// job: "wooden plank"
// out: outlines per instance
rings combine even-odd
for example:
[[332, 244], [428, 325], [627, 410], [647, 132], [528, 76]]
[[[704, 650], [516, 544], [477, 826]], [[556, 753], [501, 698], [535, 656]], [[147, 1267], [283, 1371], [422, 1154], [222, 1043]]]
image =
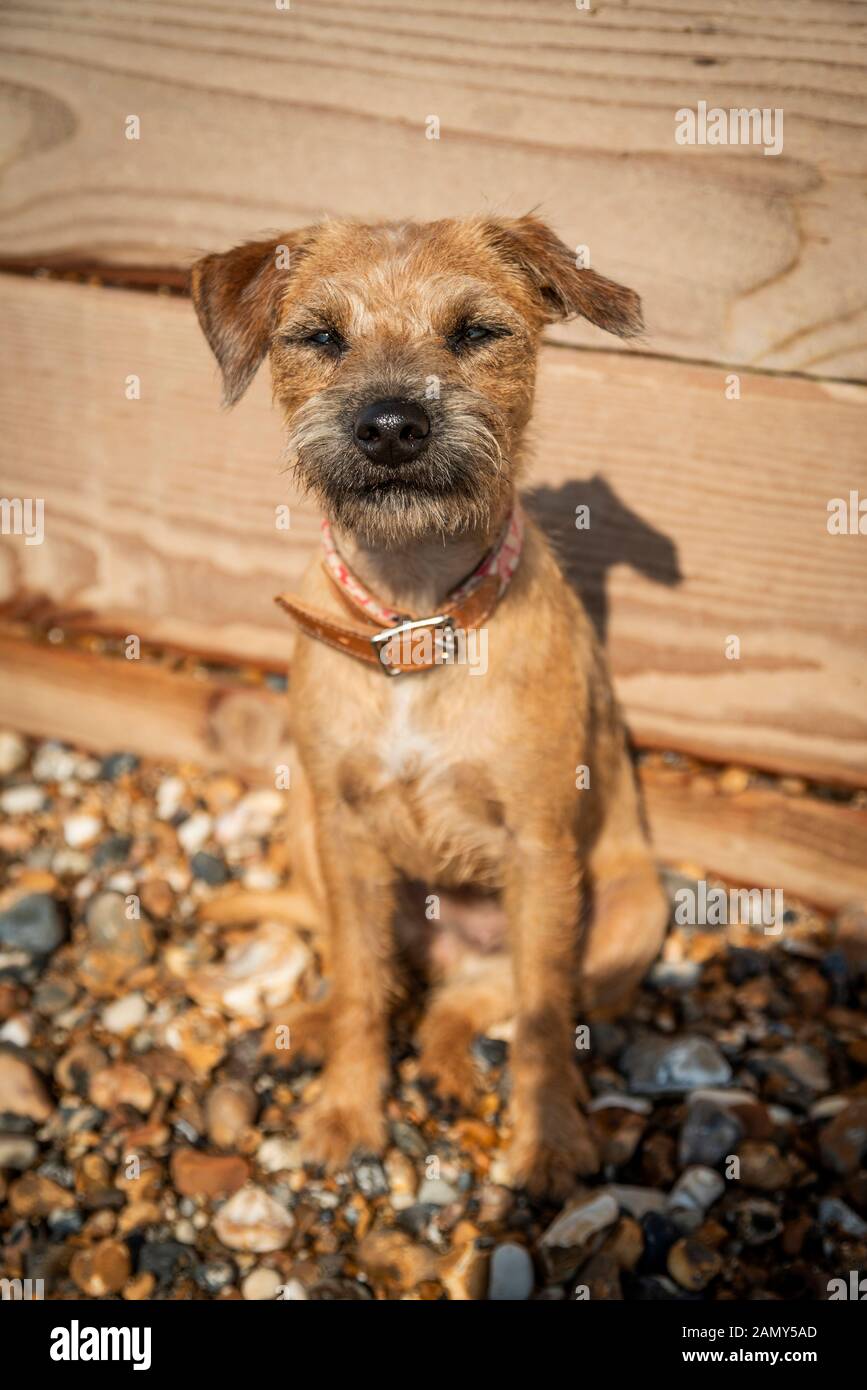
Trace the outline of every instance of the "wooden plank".
[[[124, 749], [155, 760], [180, 760], [211, 769], [228, 768], [245, 772], [252, 780], [272, 779], [276, 764], [292, 762], [285, 728], [290, 702], [285, 695], [224, 680], [216, 682], [177, 673], [146, 661], [133, 662], [65, 647], [39, 646], [0, 628], [0, 726], [17, 728], [33, 736], [58, 738], [102, 754]], [[639, 772], [651, 831], [660, 862], [689, 862], [738, 885], [775, 888], [829, 910], [867, 900], [867, 811], [762, 789], [727, 797], [708, 790], [708, 779], [673, 770], [643, 767]]]
[[752, 788], [733, 796], [712, 792], [703, 779], [675, 769], [642, 770], [641, 782], [654, 847], [661, 862], [685, 861], [701, 867], [706, 874], [754, 888], [780, 888], [787, 894], [833, 912], [850, 904], [867, 903], [867, 810], [826, 801], [810, 796], [787, 796], [772, 788]]
[[208, 681], [145, 661], [109, 657], [74, 648], [39, 645], [4, 629], [0, 634], [0, 724], [37, 737], [59, 739], [103, 754], [126, 750], [151, 758], [193, 763], [206, 769], [228, 767], [273, 778], [275, 765], [288, 756], [288, 703], [285, 695], [231, 681]]
[[[71, 253], [115, 262], [180, 265], [199, 250], [221, 248], [262, 231], [303, 225], [325, 213], [375, 219], [527, 210], [538, 205], [570, 245], [587, 245], [594, 265], [640, 290], [646, 302], [650, 350], [660, 353], [863, 380], [867, 371], [867, 295], [860, 244], [867, 145], [865, 7], [838, 0], [669, 0], [612, 0], [582, 12], [566, 0], [439, 0], [434, 7], [395, 0], [293, 0], [290, 9], [248, 0], [213, 7], [158, 0], [120, 6], [112, 0], [56, 0], [49, 8], [8, 4], [0, 15], [4, 177], [0, 201], [0, 257]], [[710, 107], [783, 110], [783, 153], [767, 157], [758, 146], [678, 145], [675, 112], [703, 101]], [[563, 331], [564, 340], [599, 346], [599, 331], [579, 324]], [[141, 139], [124, 138], [127, 116], [140, 117]], [[440, 120], [440, 139], [425, 138], [430, 115]]]
[[[534, 431], [538, 454], [528, 479], [531, 499], [607, 638], [618, 690], [637, 742], [859, 785], [867, 783], [867, 701], [865, 697], [867, 550], [863, 536], [827, 533], [827, 500], [867, 489], [863, 446], [867, 392], [859, 386], [744, 374], [739, 401], [726, 398], [724, 373], [714, 368], [549, 347], [543, 354]], [[40, 592], [62, 607], [92, 611], [95, 625], [189, 648], [289, 663], [292, 634], [271, 597], [294, 584], [319, 543], [317, 514], [293, 494], [279, 466], [281, 439], [264, 372], [234, 412], [219, 411], [216, 372], [187, 301], [0, 276], [0, 306], [9, 328], [0, 345], [0, 373], [16, 387], [0, 401], [0, 424], [7, 446], [0, 478], [2, 496], [46, 499], [45, 543], [28, 547], [21, 536], [0, 537], [0, 600]], [[275, 528], [275, 507], [291, 503], [291, 531]], [[127, 401], [123, 388], [130, 373], [141, 378], [141, 400]], [[590, 505], [590, 530], [574, 529], [575, 507]], [[725, 656], [730, 636], [740, 639], [740, 660]]]

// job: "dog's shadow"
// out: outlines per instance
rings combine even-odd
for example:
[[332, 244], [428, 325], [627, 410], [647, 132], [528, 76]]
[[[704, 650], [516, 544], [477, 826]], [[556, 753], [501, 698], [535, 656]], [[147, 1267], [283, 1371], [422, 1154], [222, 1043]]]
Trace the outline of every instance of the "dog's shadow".
[[[540, 487], [525, 494], [524, 499], [528, 510], [551, 541], [567, 579], [583, 600], [601, 643], [606, 643], [609, 616], [606, 574], [614, 565], [626, 563], [654, 582], [670, 587], [677, 586], [683, 579], [674, 542], [625, 505], [603, 477], [596, 475], [588, 479], [571, 481], [559, 487]], [[590, 522], [579, 530], [576, 519]]]

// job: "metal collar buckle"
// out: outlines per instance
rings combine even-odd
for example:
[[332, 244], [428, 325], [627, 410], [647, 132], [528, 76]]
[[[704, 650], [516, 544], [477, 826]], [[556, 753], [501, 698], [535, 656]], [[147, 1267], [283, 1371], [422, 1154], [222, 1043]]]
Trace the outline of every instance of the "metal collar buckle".
[[385, 629], [371, 636], [370, 640], [386, 675], [393, 677], [401, 674], [400, 666], [390, 664], [386, 656], [388, 645], [392, 639], [402, 634], [425, 628], [431, 628], [443, 630], [454, 630], [454, 619], [449, 615], [444, 614], [417, 620], [407, 620], [393, 627]]

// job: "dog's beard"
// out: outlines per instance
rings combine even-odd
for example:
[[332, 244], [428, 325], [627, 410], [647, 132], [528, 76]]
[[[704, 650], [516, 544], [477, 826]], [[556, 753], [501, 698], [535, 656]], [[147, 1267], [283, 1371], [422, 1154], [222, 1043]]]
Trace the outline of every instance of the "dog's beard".
[[396, 465], [377, 464], [358, 449], [352, 439], [352, 423], [361, 404], [342, 392], [315, 395], [291, 417], [284, 454], [285, 461], [299, 485], [317, 498], [331, 520], [340, 527], [362, 537], [368, 544], [393, 545], [436, 533], [451, 535], [470, 529], [487, 529], [499, 514], [510, 489], [509, 471], [498, 440], [505, 437], [505, 423], [499, 411], [483, 398], [461, 388], [450, 388], [447, 397], [424, 403], [431, 422], [431, 436], [416, 460]]

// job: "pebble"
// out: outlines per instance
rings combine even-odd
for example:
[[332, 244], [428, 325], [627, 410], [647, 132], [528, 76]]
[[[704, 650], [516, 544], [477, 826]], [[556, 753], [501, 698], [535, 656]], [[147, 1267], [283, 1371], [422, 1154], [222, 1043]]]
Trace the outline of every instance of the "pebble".
[[103, 1027], [111, 1033], [126, 1036], [136, 1031], [145, 1021], [148, 1015], [148, 1004], [142, 993], [134, 992], [117, 999], [104, 1007], [100, 1016]]
[[242, 1158], [236, 1155], [211, 1155], [192, 1149], [176, 1149], [172, 1154], [170, 1166], [173, 1184], [177, 1191], [186, 1196], [214, 1198], [231, 1195], [243, 1186], [250, 1174], [249, 1164]]
[[92, 891], [92, 882], [85, 877], [91, 866], [91, 861], [87, 853], [82, 850], [66, 847], [61, 847], [51, 858], [51, 868], [54, 874], [60, 879], [76, 879], [80, 881], [75, 885], [75, 894], [80, 896], [86, 884], [91, 884], [88, 891]]
[[593, 1235], [616, 1222], [619, 1212], [618, 1203], [608, 1190], [578, 1198], [563, 1209], [543, 1234], [540, 1244], [546, 1249], [559, 1248], [579, 1248], [585, 1245]]
[[0, 809], [5, 814], [10, 816], [35, 814], [42, 809], [46, 801], [45, 793], [39, 786], [24, 784], [5, 789], [0, 794]]
[[171, 776], [164, 779], [159, 785], [156, 795], [156, 814], [158, 819], [167, 821], [171, 820], [178, 814], [186, 794], [186, 785], [179, 777]]
[[127, 902], [119, 893], [101, 892], [90, 899], [84, 912], [88, 933], [88, 947], [80, 963], [79, 974], [85, 988], [99, 997], [112, 996], [127, 977], [150, 960], [154, 950], [153, 934], [147, 918], [127, 915]]
[[242, 1081], [228, 1081], [218, 1084], [208, 1095], [205, 1108], [207, 1131], [210, 1139], [218, 1148], [231, 1149], [236, 1147], [253, 1122], [257, 1108], [257, 1100], [252, 1088]]
[[605, 1239], [603, 1249], [613, 1257], [619, 1270], [630, 1271], [635, 1269], [644, 1251], [644, 1234], [641, 1226], [637, 1220], [630, 1216], [623, 1216]]
[[[100, 843], [93, 851], [92, 861], [94, 868], [106, 868], [124, 863], [128, 859], [133, 841], [130, 835], [111, 835]], [[121, 872], [116, 872], [112, 880], [113, 885], [123, 881], [125, 887], [131, 892], [135, 886], [135, 881], [132, 876]]]
[[27, 1136], [15, 1134], [0, 1134], [0, 1170], [7, 1169], [27, 1170], [35, 1161], [38, 1154], [38, 1147], [35, 1141]]
[[171, 1021], [165, 1028], [165, 1040], [170, 1047], [180, 1054], [198, 1076], [205, 1079], [225, 1056], [228, 1037], [226, 1026], [222, 1017], [213, 1011], [199, 1008], [189, 1008]]
[[198, 1266], [198, 1261], [193, 1251], [185, 1244], [174, 1239], [149, 1240], [141, 1249], [139, 1256], [139, 1271], [150, 1273], [156, 1280], [160, 1288], [168, 1288], [182, 1274], [189, 1271], [194, 1277]]
[[263, 1189], [257, 1186], [248, 1186], [235, 1193], [218, 1211], [214, 1221], [214, 1232], [223, 1245], [233, 1250], [265, 1253], [285, 1248], [295, 1224], [292, 1215]]
[[203, 966], [187, 978], [186, 987], [190, 996], [203, 1006], [219, 1009], [228, 1014], [247, 1018], [260, 1025], [265, 1022], [268, 1010], [278, 1007], [289, 1000], [301, 976], [311, 961], [310, 949], [290, 927], [283, 924], [266, 922], [228, 949], [222, 962]]
[[107, 1066], [108, 1056], [102, 1049], [88, 1039], [82, 1039], [71, 1046], [59, 1057], [54, 1070], [55, 1079], [60, 1087], [69, 1092], [77, 1092], [83, 1096], [88, 1093], [92, 1076]]
[[616, 1203], [619, 1210], [626, 1212], [635, 1219], [640, 1220], [649, 1212], [663, 1213], [667, 1208], [667, 1194], [655, 1188], [646, 1188], [628, 1185], [611, 1184], [599, 1191], [611, 1196]]
[[196, 1273], [196, 1282], [204, 1291], [213, 1294], [218, 1293], [234, 1282], [236, 1275], [235, 1267], [231, 1261], [211, 1260], [199, 1267]]
[[427, 1141], [415, 1125], [407, 1123], [404, 1119], [393, 1122], [392, 1129], [392, 1135], [394, 1142], [400, 1151], [412, 1160], [417, 1161], [426, 1157], [429, 1150], [429, 1145]]
[[[380, 1161], [374, 1157], [366, 1157], [359, 1159], [353, 1159], [352, 1169], [356, 1184], [359, 1190], [368, 1200], [387, 1195], [389, 1191], [389, 1184], [385, 1169]], [[429, 1197], [428, 1201], [434, 1200]], [[445, 1199], [444, 1203], [450, 1199]]]
[[152, 1274], [146, 1272], [130, 1278], [122, 1289], [122, 1296], [125, 1301], [145, 1301], [151, 1298], [157, 1283]]
[[0, 730], [0, 777], [6, 777], [19, 770], [26, 762], [28, 758], [28, 746], [26, 741], [17, 731], [7, 730]]
[[203, 846], [211, 834], [213, 823], [212, 819], [206, 812], [197, 811], [184, 820], [176, 830], [178, 841], [188, 856], [194, 856]]
[[38, 984], [33, 999], [34, 1007], [37, 1013], [51, 1017], [68, 1009], [75, 999], [77, 991], [74, 981], [62, 977], [57, 978], [43, 978]]
[[282, 1301], [308, 1301], [308, 1294], [306, 1289], [299, 1279], [289, 1279], [282, 1285]]
[[675, 1217], [682, 1214], [700, 1219], [725, 1190], [725, 1181], [715, 1170], [707, 1166], [695, 1165], [685, 1170], [681, 1175], [669, 1194], [666, 1206], [668, 1213]]
[[533, 1291], [535, 1280], [532, 1260], [525, 1247], [511, 1242], [506, 1242], [495, 1247], [491, 1255], [487, 1296], [489, 1301], [526, 1301]]
[[149, 1077], [139, 1068], [127, 1063], [116, 1063], [98, 1071], [90, 1078], [89, 1099], [101, 1110], [110, 1111], [119, 1105], [130, 1105], [145, 1115], [149, 1112], [154, 1103], [155, 1093]]
[[50, 1217], [53, 1213], [64, 1212], [71, 1212], [76, 1205], [75, 1195], [52, 1179], [40, 1173], [29, 1171], [11, 1185], [8, 1196], [9, 1207], [14, 1214], [24, 1219]]
[[831, 1089], [831, 1084], [824, 1058], [814, 1047], [803, 1045], [790, 1045], [764, 1059], [763, 1068], [772, 1074], [776, 1073], [810, 1095], [815, 1094], [823, 1094]]
[[650, 1037], [633, 1042], [626, 1050], [621, 1059], [631, 1090], [643, 1095], [683, 1094], [699, 1087], [725, 1086], [732, 1078], [731, 1067], [719, 1050], [709, 1039], [699, 1036], [684, 1036], [673, 1038]]
[[821, 1132], [819, 1138], [819, 1146], [822, 1164], [830, 1170], [842, 1176], [853, 1174], [861, 1167], [867, 1152], [867, 1098], [854, 1101], [839, 1112]]
[[251, 1301], [274, 1300], [282, 1283], [281, 1276], [276, 1270], [260, 1266], [251, 1271], [244, 1279], [241, 1285], [243, 1299]]
[[748, 1187], [770, 1192], [785, 1188], [791, 1182], [791, 1171], [789, 1165], [775, 1145], [763, 1141], [745, 1140], [737, 1151], [740, 1164], [740, 1180]]
[[818, 1210], [819, 1220], [823, 1227], [838, 1229], [858, 1240], [867, 1237], [867, 1222], [858, 1215], [841, 1199], [834, 1197], [820, 1199]]
[[159, 919], [166, 919], [170, 917], [175, 906], [175, 895], [166, 879], [155, 878], [146, 880], [139, 889], [142, 907], [147, 915]]
[[623, 1297], [619, 1266], [613, 1256], [602, 1250], [591, 1256], [581, 1269], [578, 1283], [573, 1291], [573, 1297], [577, 1298], [580, 1292], [581, 1298], [596, 1301], [621, 1301]]
[[54, 1107], [44, 1081], [31, 1064], [23, 1057], [9, 1051], [0, 1051], [0, 1116], [7, 1115], [30, 1120], [37, 1124], [43, 1123], [51, 1116]]
[[257, 1150], [256, 1159], [263, 1171], [270, 1173], [282, 1171], [294, 1171], [302, 1167], [299, 1142], [275, 1134], [264, 1139]]
[[16, 1048], [26, 1048], [32, 1041], [34, 1029], [34, 1015], [27, 1013], [21, 1013], [6, 1020], [0, 1028], [0, 1040], [13, 1044]]
[[103, 822], [99, 817], [85, 814], [78, 814], [66, 818], [63, 823], [63, 832], [65, 841], [70, 848], [76, 849], [93, 843], [99, 836], [103, 828]]
[[30, 957], [41, 960], [53, 953], [66, 937], [65, 924], [57, 904], [49, 894], [35, 893], [24, 896], [0, 914], [0, 942], [8, 948], [25, 951]]
[[70, 1266], [70, 1274], [77, 1287], [89, 1297], [100, 1298], [119, 1292], [130, 1277], [131, 1263], [129, 1250], [125, 1243], [112, 1239], [105, 1239], [93, 1246], [76, 1252], [73, 1256]]
[[434, 1277], [437, 1272], [437, 1260], [431, 1249], [413, 1240], [401, 1231], [390, 1229], [373, 1229], [359, 1241], [356, 1252], [357, 1263], [370, 1280], [380, 1282], [390, 1291], [396, 1288], [408, 1289]]
[[613, 1092], [593, 1097], [586, 1107], [587, 1111], [592, 1113], [610, 1108], [627, 1110], [638, 1115], [649, 1115], [653, 1113], [653, 1107], [651, 1102], [619, 1092]]
[[692, 1292], [698, 1292], [706, 1288], [711, 1281], [718, 1275], [722, 1267], [722, 1260], [718, 1253], [695, 1239], [687, 1237], [676, 1241], [668, 1252], [667, 1267], [670, 1274], [681, 1287]]
[[458, 1199], [458, 1193], [455, 1187], [441, 1178], [425, 1178], [419, 1186], [415, 1200], [417, 1204], [441, 1207], [446, 1206]]
[[697, 984], [702, 974], [702, 967], [699, 962], [691, 960], [674, 961], [660, 960], [652, 968], [648, 976], [649, 983], [658, 989], [669, 988], [679, 990], [690, 990]]
[[75, 779], [82, 756], [57, 741], [49, 741], [40, 744], [33, 755], [32, 764], [32, 773], [37, 781], [42, 781], [63, 783]]
[[452, 1301], [475, 1301], [483, 1299], [488, 1285], [488, 1275], [490, 1256], [488, 1245], [480, 1239], [470, 1239], [460, 1245], [451, 1253], [444, 1257], [439, 1267], [439, 1279]]
[[100, 764], [98, 776], [100, 780], [109, 781], [115, 781], [121, 777], [135, 772], [139, 765], [139, 759], [135, 754], [127, 752], [117, 752], [104, 757]]
[[218, 886], [224, 884], [230, 877], [229, 871], [224, 860], [217, 856], [200, 850], [190, 858], [190, 868], [195, 878], [199, 879], [212, 886]]
[[229, 846], [249, 838], [264, 836], [271, 830], [275, 818], [283, 812], [286, 802], [279, 791], [267, 789], [262, 789], [243, 796], [237, 803], [218, 818], [215, 828], [215, 837], [220, 845]]
[[743, 1135], [743, 1126], [737, 1115], [728, 1107], [712, 1101], [693, 1098], [689, 1106], [686, 1118], [679, 1137], [678, 1158], [682, 1167], [693, 1165], [715, 1166], [727, 1156], [735, 1152]]
[[405, 1210], [415, 1202], [418, 1183], [416, 1171], [412, 1162], [398, 1149], [391, 1149], [386, 1156], [384, 1166], [393, 1209], [397, 1211]]
[[757, 1198], [747, 1198], [738, 1203], [734, 1209], [735, 1227], [738, 1237], [751, 1249], [774, 1241], [783, 1229], [779, 1208], [768, 1200]]
[[666, 1268], [669, 1251], [679, 1238], [681, 1234], [674, 1222], [665, 1215], [656, 1211], [648, 1211], [640, 1221], [643, 1241], [643, 1249], [639, 1264], [640, 1271], [650, 1273], [660, 1273]]

